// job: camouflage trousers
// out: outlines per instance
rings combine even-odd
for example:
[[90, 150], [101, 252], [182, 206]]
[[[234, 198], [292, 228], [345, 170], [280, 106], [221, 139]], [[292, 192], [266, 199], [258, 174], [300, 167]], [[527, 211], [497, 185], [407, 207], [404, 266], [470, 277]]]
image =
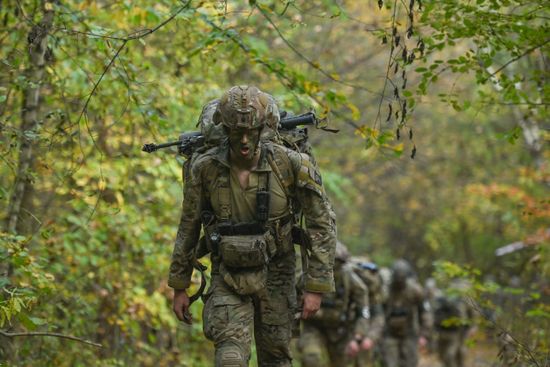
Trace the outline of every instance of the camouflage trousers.
[[[219, 274], [213, 273], [211, 286], [204, 297], [205, 303], [203, 311], [203, 328], [206, 337], [215, 344], [215, 367], [244, 367], [248, 365], [250, 359], [252, 338], [254, 335], [259, 367], [284, 367], [291, 366], [290, 343], [292, 331], [292, 322], [296, 308], [295, 271], [295, 259], [293, 251], [273, 259], [268, 266], [268, 273], [267, 286], [254, 294], [243, 296], [236, 293], [225, 283]], [[216, 263], [212, 268], [216, 269]]]
[[398, 338], [389, 336], [384, 336], [382, 343], [382, 351], [384, 366], [389, 367], [416, 367], [418, 364], [418, 336], [410, 336]]
[[442, 331], [438, 333], [437, 348], [439, 357], [444, 367], [463, 367], [466, 353], [465, 341], [467, 332], [463, 330], [458, 330], [454, 331]]
[[305, 321], [303, 327], [298, 343], [298, 349], [300, 353], [301, 367], [346, 367], [351, 361], [345, 356], [345, 349], [347, 344], [350, 339], [347, 333], [343, 335], [338, 335], [337, 331], [337, 327], [330, 328], [317, 325], [313, 322]]

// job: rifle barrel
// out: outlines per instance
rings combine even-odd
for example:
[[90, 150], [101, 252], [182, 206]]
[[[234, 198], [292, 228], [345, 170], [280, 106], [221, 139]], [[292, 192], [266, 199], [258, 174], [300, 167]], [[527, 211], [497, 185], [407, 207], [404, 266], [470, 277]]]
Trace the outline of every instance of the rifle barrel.
[[316, 118], [314, 112], [309, 112], [304, 114], [297, 116], [281, 119], [280, 124], [280, 128], [284, 130], [291, 130], [295, 128], [300, 125], [314, 125], [316, 122]]
[[144, 144], [142, 148], [142, 151], [149, 153], [155, 152], [155, 151], [159, 149], [177, 145], [181, 144], [180, 140], [176, 141], [170, 142], [167, 143], [157, 144], [152, 143], [150, 144]]

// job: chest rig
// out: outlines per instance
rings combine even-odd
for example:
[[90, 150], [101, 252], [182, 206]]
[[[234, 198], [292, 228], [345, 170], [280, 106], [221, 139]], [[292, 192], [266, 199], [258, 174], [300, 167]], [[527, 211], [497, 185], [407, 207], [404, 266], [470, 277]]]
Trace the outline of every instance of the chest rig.
[[[255, 236], [271, 232], [274, 242], [280, 242], [279, 234], [281, 227], [289, 225], [293, 218], [292, 214], [276, 220], [270, 221], [271, 205], [271, 172], [280, 179], [292, 213], [292, 201], [289, 196], [288, 185], [290, 180], [282, 175], [272, 151], [269, 146], [263, 145], [259, 161], [260, 170], [256, 172], [258, 180], [255, 196], [255, 203], [254, 220], [250, 222], [236, 222], [232, 219], [234, 210], [231, 203], [231, 177], [230, 168], [221, 165], [217, 172], [215, 192], [211, 192], [209, 196], [216, 195], [218, 202], [218, 212], [215, 214], [209, 199], [203, 206], [203, 210], [201, 214], [201, 220], [205, 228], [210, 251], [217, 255], [222, 237], [231, 236]], [[270, 251], [271, 256], [276, 250], [276, 244], [272, 244]], [[267, 169], [267, 167], [271, 167], [271, 171]]]

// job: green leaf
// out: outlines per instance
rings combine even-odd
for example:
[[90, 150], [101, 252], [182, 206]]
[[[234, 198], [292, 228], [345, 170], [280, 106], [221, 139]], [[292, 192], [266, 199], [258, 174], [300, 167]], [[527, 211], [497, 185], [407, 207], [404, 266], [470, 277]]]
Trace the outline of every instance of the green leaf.
[[28, 330], [35, 330], [37, 326], [29, 316], [25, 313], [20, 313], [17, 317], [18, 319], [24, 327]]

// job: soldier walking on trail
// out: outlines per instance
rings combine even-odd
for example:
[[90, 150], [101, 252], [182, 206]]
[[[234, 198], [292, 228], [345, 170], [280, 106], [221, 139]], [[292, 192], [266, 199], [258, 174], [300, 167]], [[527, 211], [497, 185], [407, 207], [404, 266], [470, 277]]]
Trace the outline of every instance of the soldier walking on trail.
[[437, 334], [437, 345], [438, 355], [444, 367], [464, 367], [466, 352], [465, 342], [470, 331], [474, 314], [473, 308], [471, 307], [460, 293], [464, 291], [467, 286], [466, 282], [454, 281], [451, 285], [447, 292], [436, 298], [434, 302], [434, 327]]
[[384, 294], [383, 289], [384, 286], [382, 276], [379, 267], [368, 259], [364, 257], [355, 256], [350, 259], [356, 274], [358, 275], [367, 287], [368, 291], [369, 307], [369, 325], [368, 329], [369, 341], [365, 344], [357, 358], [358, 362], [355, 366], [370, 366], [374, 364], [375, 360], [375, 354], [378, 354], [380, 347], [379, 343], [384, 327], [385, 319], [383, 309]]
[[[319, 312], [313, 317], [303, 321], [303, 328], [297, 345], [301, 355], [301, 367], [321, 367], [325, 366], [344, 367], [351, 363], [361, 350], [371, 349], [373, 344], [377, 339], [380, 333], [370, 328], [370, 319], [369, 300], [367, 287], [357, 274], [354, 264], [350, 262], [350, 255], [345, 245], [338, 241], [336, 249], [336, 258], [334, 271], [335, 285], [336, 291], [325, 295]], [[328, 362], [325, 357], [325, 350], [328, 355]]]
[[386, 320], [382, 350], [384, 365], [388, 367], [416, 367], [418, 363], [418, 347], [426, 345], [426, 336], [429, 330], [429, 317], [424, 307], [424, 292], [421, 286], [414, 278], [412, 268], [406, 260], [397, 260], [393, 265], [388, 297], [384, 305], [384, 311]]
[[333, 271], [336, 240], [335, 218], [322, 184], [321, 176], [306, 154], [301, 154], [276, 144], [260, 139], [264, 127], [277, 128], [280, 116], [273, 98], [254, 87], [238, 86], [230, 88], [222, 97], [213, 115], [213, 122], [223, 126], [227, 137], [221, 144], [193, 157], [184, 189], [184, 198], [181, 219], [172, 257], [168, 284], [175, 290], [173, 308], [179, 320], [190, 323], [188, 288], [193, 267], [196, 263], [196, 250], [202, 226], [212, 261], [212, 278], [210, 287], [204, 296], [203, 327], [206, 337], [215, 344], [215, 366], [248, 366], [251, 350], [252, 332], [255, 339], [259, 366], [291, 366], [290, 346], [292, 320], [297, 309], [295, 286], [295, 257], [292, 236], [296, 207], [301, 207], [311, 245], [309, 263], [304, 276], [304, 294], [302, 300], [302, 318], [307, 319], [319, 309], [323, 293], [334, 291]]

